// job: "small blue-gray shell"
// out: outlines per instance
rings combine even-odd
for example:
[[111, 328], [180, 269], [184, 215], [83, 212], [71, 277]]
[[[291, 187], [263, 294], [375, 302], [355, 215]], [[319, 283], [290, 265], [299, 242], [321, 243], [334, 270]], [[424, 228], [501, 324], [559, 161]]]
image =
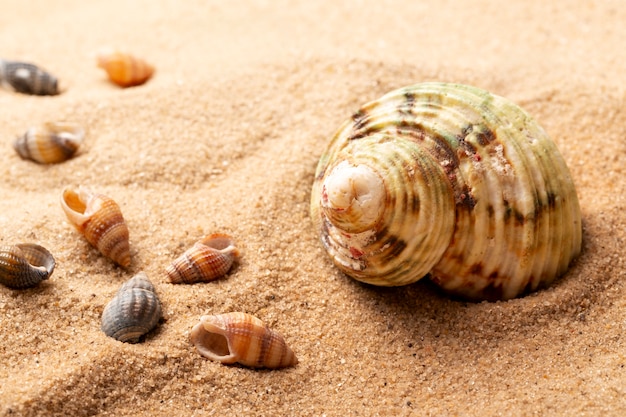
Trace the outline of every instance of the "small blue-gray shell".
[[10, 61], [0, 59], [0, 83], [6, 88], [21, 93], [35, 95], [57, 95], [64, 91], [64, 89], [56, 77], [33, 64], [24, 62]]
[[106, 335], [122, 342], [136, 343], [146, 334], [156, 327], [162, 315], [162, 307], [153, 285], [144, 273], [140, 272], [121, 286], [114, 298], [106, 306], [101, 317], [101, 329]]
[[49, 278], [55, 267], [55, 260], [52, 254], [48, 250], [41, 246], [33, 243], [26, 243], [0, 247], [0, 283], [10, 288], [19, 289], [32, 287]]

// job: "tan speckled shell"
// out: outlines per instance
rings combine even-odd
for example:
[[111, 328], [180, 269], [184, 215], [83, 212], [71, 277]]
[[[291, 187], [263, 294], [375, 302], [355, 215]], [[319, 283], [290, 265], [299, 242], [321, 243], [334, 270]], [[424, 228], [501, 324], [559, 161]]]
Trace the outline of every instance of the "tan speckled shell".
[[39, 163], [46, 164], [63, 162], [73, 156], [84, 139], [84, 130], [79, 126], [73, 123], [65, 122], [50, 122], [41, 126], [29, 128], [23, 135], [18, 137], [14, 142], [13, 146], [17, 153], [24, 159], [28, 159]]
[[162, 307], [153, 285], [149, 280], [144, 272], [140, 272], [122, 285], [114, 297], [104, 308], [101, 319], [101, 329], [106, 335], [122, 342], [136, 343], [146, 334], [155, 328], [162, 316]]
[[0, 59], [0, 85], [7, 89], [21, 93], [35, 95], [56, 95], [62, 93], [65, 89], [57, 79], [56, 77], [33, 64], [23, 62], [11, 61]]
[[189, 249], [176, 259], [167, 267], [166, 272], [171, 282], [176, 284], [181, 283], [190, 284], [200, 282], [208, 282], [223, 276], [230, 270], [239, 253], [231, 236], [217, 233], [209, 235], [197, 242]]
[[55, 260], [52, 254], [46, 249], [39, 245], [31, 243], [26, 243], [0, 247], [0, 283], [10, 288], [19, 289], [32, 287], [49, 278], [53, 272], [55, 267]]
[[93, 193], [81, 186], [77, 191], [71, 188], [66, 188], [63, 192], [61, 198], [61, 205], [69, 221], [86, 239], [89, 243], [95, 247], [104, 255], [123, 267], [129, 267], [131, 260], [129, 241], [129, 231], [118, 204], [109, 197], [101, 194]]
[[201, 355], [224, 364], [232, 364], [237, 363], [251, 367], [280, 368], [296, 365], [298, 361], [294, 353], [280, 334], [266, 327], [261, 320], [249, 314], [239, 312], [227, 313], [228, 314], [202, 316], [199, 323], [191, 330], [190, 339]]
[[450, 293], [464, 298], [478, 300], [508, 299], [547, 285], [567, 270], [569, 263], [580, 253], [582, 231], [579, 203], [569, 171], [555, 144], [530, 116], [510, 101], [477, 88], [458, 84], [424, 83], [396, 90], [362, 107], [337, 132], [319, 161], [311, 198], [311, 216], [326, 249], [336, 265], [347, 274], [359, 280], [376, 285], [402, 285], [417, 281], [429, 272], [434, 282]]
[[151, 78], [154, 72], [154, 67], [142, 59], [129, 54], [117, 51], [103, 52], [98, 55], [98, 66], [106, 71], [110, 81], [121, 87], [129, 87], [141, 85]]

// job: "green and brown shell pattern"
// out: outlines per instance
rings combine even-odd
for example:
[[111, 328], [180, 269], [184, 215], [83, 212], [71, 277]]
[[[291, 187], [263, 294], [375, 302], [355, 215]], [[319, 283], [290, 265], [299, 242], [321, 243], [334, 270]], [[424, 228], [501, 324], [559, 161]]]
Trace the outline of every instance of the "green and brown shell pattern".
[[564, 273], [581, 248], [582, 230], [579, 203], [570, 173], [556, 146], [541, 127], [522, 109], [508, 100], [472, 86], [442, 83], [423, 83], [393, 91], [361, 108], [335, 134], [318, 164], [311, 199], [311, 216], [326, 249], [336, 265], [345, 273], [358, 280], [377, 285], [394, 286], [413, 283], [429, 273], [432, 280], [448, 292], [466, 299], [481, 300], [509, 299], [547, 285]]

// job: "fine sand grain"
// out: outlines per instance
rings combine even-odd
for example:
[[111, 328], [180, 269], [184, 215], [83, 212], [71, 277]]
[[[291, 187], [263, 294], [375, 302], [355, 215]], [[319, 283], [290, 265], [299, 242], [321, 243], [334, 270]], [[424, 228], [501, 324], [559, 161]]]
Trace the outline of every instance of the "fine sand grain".
[[[57, 97], [33, 97], [0, 90], [0, 244], [35, 241], [54, 253], [58, 265], [51, 279], [32, 289], [18, 291], [0, 287], [0, 415], [116, 416], [231, 415], [292, 416], [509, 415], [626, 416], [626, 293], [625, 278], [626, 232], [626, 102], [626, 8], [621, 0], [548, 2], [544, 0], [394, 1], [204, 1], [196, 0], [2, 1], [0, 20], [1, 57], [37, 63], [68, 83], [69, 91]], [[469, 83], [516, 101], [543, 125], [560, 148], [576, 184], [583, 214], [584, 249], [567, 274], [548, 289], [508, 302], [469, 303], [451, 300], [425, 281], [401, 288], [377, 288], [357, 283], [338, 272], [324, 253], [309, 217], [309, 195], [316, 163], [331, 135], [360, 105], [400, 86], [429, 80]], [[255, 315], [283, 334], [301, 361], [295, 368], [272, 371], [223, 366], [199, 356], [187, 338], [200, 315], [242, 310]], [[109, 195], [120, 204], [131, 233], [132, 266], [126, 271], [99, 255], [67, 222], [59, 204], [60, 191], [67, 185], [85, 185]], [[100, 313], [123, 281], [144, 270], [155, 284], [167, 319], [139, 345], [122, 344], [100, 332]], [[211, 232], [230, 232], [241, 247], [242, 259], [228, 276], [212, 283], [182, 286], [167, 283], [164, 268], [198, 239]], [[32, 125], [52, 120], [73, 120], [86, 127], [86, 141], [76, 157], [59, 165], [44, 166], [20, 159], [10, 146], [14, 138]], [[109, 83], [94, 61], [97, 50], [111, 46], [128, 50], [156, 65], [156, 75], [146, 85], [124, 90]]]

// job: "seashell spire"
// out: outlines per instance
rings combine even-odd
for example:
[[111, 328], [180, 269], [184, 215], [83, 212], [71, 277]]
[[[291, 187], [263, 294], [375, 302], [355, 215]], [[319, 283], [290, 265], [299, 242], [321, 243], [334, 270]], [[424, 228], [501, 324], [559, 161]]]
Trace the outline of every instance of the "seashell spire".
[[249, 314], [238, 312], [223, 314], [202, 316], [199, 323], [191, 330], [190, 339], [201, 355], [224, 364], [232, 364], [237, 363], [251, 367], [279, 368], [297, 365], [298, 361], [293, 351], [289, 348], [281, 335], [265, 326], [261, 320]]
[[69, 221], [86, 239], [89, 243], [95, 247], [104, 255], [123, 267], [129, 267], [131, 260], [129, 241], [129, 231], [119, 207], [112, 199], [104, 195], [92, 192], [80, 186], [78, 191], [67, 187], [63, 192], [61, 198], [61, 206]]
[[336, 265], [353, 278], [376, 285], [402, 285], [417, 281], [429, 272], [434, 282], [450, 293], [469, 299], [508, 299], [547, 285], [566, 271], [569, 264], [580, 253], [582, 232], [579, 204], [569, 170], [555, 145], [540, 126], [518, 106], [503, 98], [474, 87], [442, 83], [423, 83], [394, 91], [364, 106], [338, 130], [320, 159], [311, 196], [311, 215], [325, 248]]

